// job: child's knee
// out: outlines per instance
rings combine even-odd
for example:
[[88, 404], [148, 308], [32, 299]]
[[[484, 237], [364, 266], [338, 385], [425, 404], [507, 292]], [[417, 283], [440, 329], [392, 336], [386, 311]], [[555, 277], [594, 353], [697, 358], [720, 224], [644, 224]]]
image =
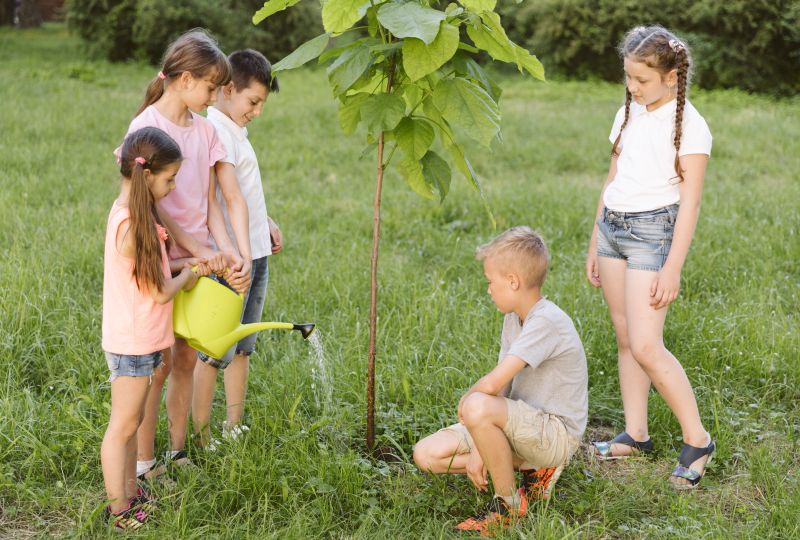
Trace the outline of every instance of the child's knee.
[[650, 365], [657, 361], [663, 348], [663, 344], [655, 340], [631, 340], [630, 349], [635, 359], [640, 365], [645, 366]]
[[474, 425], [486, 419], [489, 414], [490, 396], [480, 392], [475, 392], [467, 397], [463, 403], [461, 412], [463, 419], [465, 425]]
[[110, 422], [107, 429], [106, 436], [113, 439], [128, 441], [135, 437], [137, 431], [140, 423], [136, 417], [123, 420]]

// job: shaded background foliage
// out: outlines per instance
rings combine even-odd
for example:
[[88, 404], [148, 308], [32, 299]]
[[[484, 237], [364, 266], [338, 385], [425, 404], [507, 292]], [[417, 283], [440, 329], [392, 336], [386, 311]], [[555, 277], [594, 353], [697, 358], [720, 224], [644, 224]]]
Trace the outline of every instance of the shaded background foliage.
[[[635, 25], [658, 23], [674, 30], [690, 43], [696, 60], [695, 83], [702, 88], [735, 88], [781, 96], [800, 94], [800, 0], [675, 0], [671, 2], [653, 2], [649, 0], [536, 0], [518, 4], [508, 0], [497, 6], [510, 39], [531, 50], [541, 58], [549, 74], [581, 79], [596, 78], [618, 81], [622, 74], [616, 49], [625, 31]], [[249, 18], [264, 2], [259, 0], [67, 0], [68, 23], [95, 52], [112, 60], [141, 59], [156, 63], [169, 42], [183, 31], [196, 26], [206, 27], [216, 36], [225, 50], [252, 47], [266, 52], [272, 61], [279, 60], [304, 42], [321, 33], [319, 1], [304, 0], [291, 9], [277, 13], [261, 25], [253, 26]]]

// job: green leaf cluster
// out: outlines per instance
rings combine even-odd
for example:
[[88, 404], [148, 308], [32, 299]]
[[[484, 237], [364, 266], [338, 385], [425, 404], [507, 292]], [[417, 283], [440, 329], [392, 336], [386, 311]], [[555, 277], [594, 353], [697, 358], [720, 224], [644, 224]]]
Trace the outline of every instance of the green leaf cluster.
[[[383, 166], [388, 166], [399, 149], [398, 169], [415, 192], [425, 197], [443, 199], [449, 191], [452, 175], [451, 164], [465, 176], [473, 187], [481, 191], [479, 179], [465, 152], [464, 144], [468, 138], [487, 148], [500, 137], [500, 89], [471, 56], [485, 50], [494, 60], [515, 64], [520, 71], [544, 81], [544, 69], [536, 57], [509, 39], [495, 10], [497, 0], [461, 0], [440, 11], [423, 0], [325, 0], [322, 7], [322, 22], [325, 32], [303, 44], [273, 67], [276, 72], [296, 68], [314, 60], [327, 66], [327, 75], [333, 94], [339, 101], [339, 121], [345, 134], [353, 134], [361, 125], [371, 145], [382, 136], [390, 146]], [[252, 19], [256, 22], [295, 4], [300, 0], [268, 0]], [[471, 43], [461, 40], [467, 36]]]

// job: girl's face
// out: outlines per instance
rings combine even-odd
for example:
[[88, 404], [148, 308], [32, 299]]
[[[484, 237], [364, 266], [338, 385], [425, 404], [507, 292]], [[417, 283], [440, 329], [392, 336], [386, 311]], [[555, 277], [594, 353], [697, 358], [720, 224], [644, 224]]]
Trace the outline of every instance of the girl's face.
[[148, 186], [155, 200], [158, 201], [170, 193], [176, 186], [175, 181], [175, 177], [180, 167], [181, 162], [176, 162], [166, 166], [158, 173], [153, 173], [146, 169]]
[[188, 72], [184, 72], [181, 76], [181, 80], [183, 92], [183, 100], [187, 107], [194, 112], [198, 113], [215, 103], [218, 86], [214, 81], [213, 74], [200, 78], [195, 78]]
[[227, 112], [234, 122], [240, 127], [244, 127], [253, 119], [260, 116], [264, 104], [268, 96], [269, 92], [268, 88], [260, 82], [253, 80], [248, 86], [241, 91], [237, 89], [233, 83], [230, 83], [222, 89], [226, 103]]
[[645, 63], [627, 57], [623, 60], [627, 87], [636, 102], [647, 107], [648, 110], [653, 110], [668, 102], [676, 95], [675, 86], [677, 79], [676, 70], [672, 70], [665, 75]]

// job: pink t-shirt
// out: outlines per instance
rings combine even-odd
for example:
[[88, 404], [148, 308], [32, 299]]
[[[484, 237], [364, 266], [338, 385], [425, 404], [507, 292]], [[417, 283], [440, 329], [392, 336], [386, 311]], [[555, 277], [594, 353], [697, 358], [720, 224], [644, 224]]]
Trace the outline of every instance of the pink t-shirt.
[[[208, 228], [209, 169], [226, 156], [225, 148], [217, 137], [216, 131], [212, 124], [203, 117], [191, 112], [192, 121], [190, 126], [180, 126], [167, 119], [152, 104], [132, 120], [126, 135], [144, 127], [156, 127], [162, 129], [178, 143], [184, 158], [175, 179], [177, 187], [159, 202], [160, 206], [180, 227], [203, 245], [211, 247], [210, 234]], [[172, 259], [191, 256], [189, 252], [173, 243], [169, 254]], [[114, 151], [118, 158], [122, 146]]]
[[[172, 330], [172, 301], [162, 304], [156, 303], [146, 286], [140, 291], [133, 275], [134, 259], [125, 257], [117, 251], [116, 242], [117, 232], [121, 224], [130, 218], [129, 208], [115, 201], [109, 214], [105, 241], [104, 260], [103, 308], [102, 329], [102, 349], [108, 352], [129, 355], [140, 355], [153, 353], [171, 346], [175, 342]], [[166, 231], [157, 225], [161, 250], [162, 266], [165, 277], [170, 278], [170, 271], [165, 244]]]

